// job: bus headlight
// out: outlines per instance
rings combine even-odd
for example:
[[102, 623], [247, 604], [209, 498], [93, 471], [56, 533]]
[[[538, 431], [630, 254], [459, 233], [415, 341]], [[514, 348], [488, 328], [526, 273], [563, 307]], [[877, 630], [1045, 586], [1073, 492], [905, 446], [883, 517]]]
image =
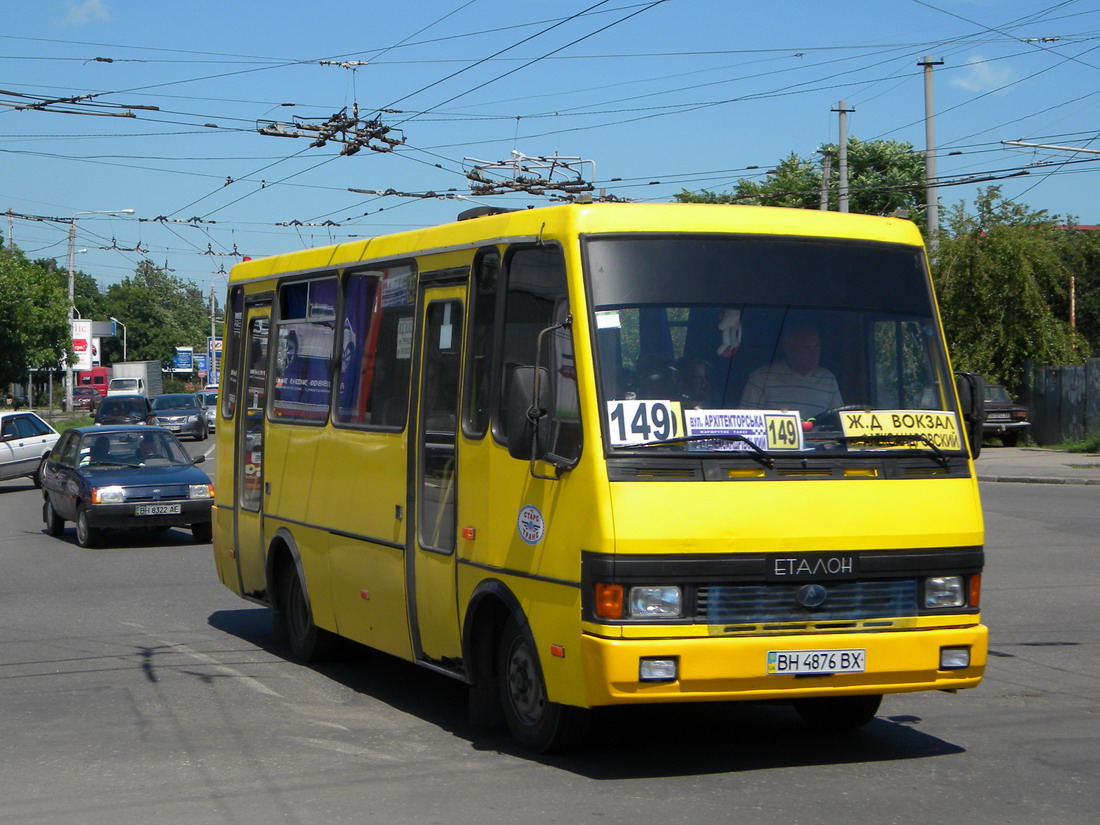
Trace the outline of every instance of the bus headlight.
[[924, 599], [924, 607], [931, 608], [963, 607], [966, 603], [966, 593], [963, 576], [942, 576], [925, 578]]
[[682, 595], [680, 586], [640, 586], [631, 588], [629, 592], [629, 614], [631, 618], [680, 618], [682, 614]]

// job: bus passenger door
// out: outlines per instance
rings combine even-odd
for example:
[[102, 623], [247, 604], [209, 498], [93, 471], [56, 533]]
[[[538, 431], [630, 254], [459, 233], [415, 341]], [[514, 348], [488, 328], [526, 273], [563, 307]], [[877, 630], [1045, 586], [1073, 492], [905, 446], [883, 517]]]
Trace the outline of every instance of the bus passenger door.
[[463, 302], [466, 287], [436, 287], [423, 289], [421, 328], [419, 387], [417, 395], [415, 437], [410, 439], [412, 481], [410, 504], [413, 555], [410, 579], [410, 617], [413, 629], [414, 649], [418, 657], [436, 661], [461, 656], [456, 595], [456, 505], [458, 490], [456, 455], [461, 375]]
[[266, 588], [265, 562], [266, 550], [263, 541], [264, 481], [263, 465], [270, 314], [270, 306], [249, 308], [247, 313], [240, 376], [241, 388], [234, 433], [234, 456], [236, 500], [235, 543], [238, 572], [243, 595], [257, 595]]

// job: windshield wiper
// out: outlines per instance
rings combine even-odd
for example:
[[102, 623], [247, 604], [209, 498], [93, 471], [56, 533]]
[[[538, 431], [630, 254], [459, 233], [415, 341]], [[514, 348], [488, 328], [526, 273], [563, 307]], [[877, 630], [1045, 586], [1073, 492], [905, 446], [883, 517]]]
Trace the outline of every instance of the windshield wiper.
[[744, 453], [769, 469], [773, 467], [776, 461], [766, 452], [745, 436], [737, 434], [718, 434], [716, 435], [697, 435], [677, 437], [662, 440], [630, 445], [621, 445], [611, 448], [615, 450], [642, 449], [666, 445], [692, 442], [721, 440], [745, 443], [751, 448], [752, 452]]
[[928, 446], [934, 454], [934, 459], [945, 469], [950, 469], [949, 459], [945, 452], [925, 435], [917, 433], [900, 435], [872, 434], [857, 436], [841, 436], [836, 439], [846, 444], [854, 442], [891, 443], [908, 443], [919, 442]]

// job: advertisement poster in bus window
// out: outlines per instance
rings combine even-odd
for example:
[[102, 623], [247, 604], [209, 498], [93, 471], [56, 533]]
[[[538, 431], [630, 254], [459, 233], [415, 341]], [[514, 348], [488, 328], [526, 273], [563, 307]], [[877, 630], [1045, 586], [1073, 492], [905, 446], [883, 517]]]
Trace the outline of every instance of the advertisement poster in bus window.
[[342, 345], [338, 404], [341, 421], [361, 421], [366, 410], [369, 406], [369, 391], [374, 363], [373, 347], [368, 348], [368, 336], [373, 333], [372, 316], [376, 310], [377, 285], [380, 279], [377, 272], [355, 274], [348, 278], [345, 294], [345, 339]]
[[[302, 290], [288, 291], [285, 311], [290, 318], [305, 317], [304, 321], [280, 322], [278, 330], [278, 352], [273, 411], [276, 416], [303, 419], [325, 419], [327, 415], [332, 387], [332, 360], [336, 344], [340, 337], [336, 322], [337, 281], [334, 277], [294, 286], [305, 287], [305, 307], [300, 306]], [[354, 348], [354, 344], [345, 323], [343, 345]]]

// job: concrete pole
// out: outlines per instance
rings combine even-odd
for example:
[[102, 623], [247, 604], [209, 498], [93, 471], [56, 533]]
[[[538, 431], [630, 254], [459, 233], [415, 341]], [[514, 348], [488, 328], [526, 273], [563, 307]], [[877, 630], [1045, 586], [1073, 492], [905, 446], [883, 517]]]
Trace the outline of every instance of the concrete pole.
[[831, 166], [832, 154], [827, 151], [823, 151], [822, 174], [822, 180], [819, 207], [819, 211], [828, 211], [829, 207], [828, 202], [828, 197], [830, 188]]
[[839, 113], [839, 139], [838, 143], [839, 167], [838, 195], [839, 209], [841, 213], [849, 213], [848, 186], [847, 141], [847, 113], [854, 112], [855, 108], [847, 108], [845, 101], [841, 100], [837, 108], [832, 110]]
[[917, 63], [924, 68], [925, 128], [926, 139], [925, 160], [926, 188], [926, 219], [928, 242], [931, 251], [935, 251], [938, 241], [938, 197], [936, 152], [934, 126], [933, 67], [937, 65], [943, 65], [943, 61], [927, 56]]

